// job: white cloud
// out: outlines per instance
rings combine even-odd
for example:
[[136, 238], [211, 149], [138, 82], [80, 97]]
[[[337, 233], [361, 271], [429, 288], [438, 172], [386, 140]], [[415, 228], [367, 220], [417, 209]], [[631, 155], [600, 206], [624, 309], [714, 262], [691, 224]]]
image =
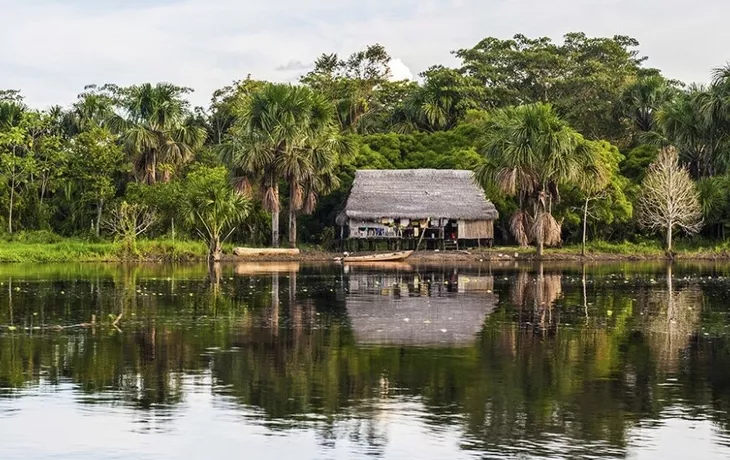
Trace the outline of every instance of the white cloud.
[[377, 42], [383, 44], [392, 56], [398, 56], [393, 68], [409, 78], [436, 63], [454, 65], [450, 50], [471, 46], [486, 36], [509, 37], [519, 32], [529, 36], [548, 35], [557, 39], [567, 31], [584, 31], [590, 35], [628, 34], [640, 40], [642, 53], [651, 57], [649, 64], [663, 69], [667, 75], [687, 81], [707, 81], [711, 67], [722, 65], [728, 57], [717, 43], [730, 43], [730, 30], [723, 25], [730, 7], [720, 0], [705, 0], [704, 8], [689, 8], [679, 0], [610, 1], [586, 0], [496, 0], [488, 3], [481, 0], [373, 0], [366, 2], [351, 0], [269, 0], [262, 2], [231, 0], [166, 0], [117, 2], [117, 6], [91, 0], [68, 0], [62, 3], [49, 0], [0, 0], [0, 9], [6, 19], [0, 31], [0, 80], [2, 87], [21, 89], [30, 105], [70, 104], [86, 84], [111, 82], [129, 84], [150, 81], [170, 81], [197, 89], [192, 98], [195, 104], [205, 104], [213, 90], [250, 74], [255, 78], [292, 82], [304, 70], [294, 68], [312, 61], [323, 52], [336, 52], [345, 55]]
[[391, 80], [395, 81], [406, 80], [414, 80], [414, 74], [404, 62], [399, 58], [393, 58], [390, 63], [391, 76]]

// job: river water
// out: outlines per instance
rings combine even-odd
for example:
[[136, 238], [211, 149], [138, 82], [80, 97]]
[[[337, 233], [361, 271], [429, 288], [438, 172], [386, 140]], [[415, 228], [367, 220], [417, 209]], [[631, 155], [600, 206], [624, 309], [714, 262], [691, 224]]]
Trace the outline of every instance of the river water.
[[645, 459], [730, 458], [730, 264], [678, 264], [518, 265], [514, 263], [434, 266], [395, 264], [365, 266], [307, 265], [280, 263], [207, 266], [0, 265], [0, 459], [146, 459], [277, 458], [320, 459], [627, 458]]

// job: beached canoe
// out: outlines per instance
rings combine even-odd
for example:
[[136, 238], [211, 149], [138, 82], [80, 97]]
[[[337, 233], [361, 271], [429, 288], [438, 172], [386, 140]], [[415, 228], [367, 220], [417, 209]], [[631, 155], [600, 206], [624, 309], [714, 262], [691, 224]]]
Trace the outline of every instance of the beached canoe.
[[292, 256], [300, 254], [300, 250], [296, 248], [250, 248], [236, 247], [233, 251], [236, 256], [252, 257], [259, 256]]
[[347, 256], [338, 260], [344, 263], [378, 262], [401, 261], [411, 256], [414, 251], [399, 251], [399, 252], [375, 254], [359, 256]]

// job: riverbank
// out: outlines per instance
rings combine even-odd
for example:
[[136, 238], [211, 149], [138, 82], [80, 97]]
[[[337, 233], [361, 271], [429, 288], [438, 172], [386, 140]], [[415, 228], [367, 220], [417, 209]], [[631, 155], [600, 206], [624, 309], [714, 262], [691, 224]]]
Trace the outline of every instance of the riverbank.
[[[581, 246], [570, 246], [546, 249], [542, 257], [538, 257], [534, 248], [506, 247], [457, 251], [419, 251], [412, 254], [407, 260], [411, 262], [435, 263], [442, 262], [468, 262], [507, 261], [511, 260], [522, 261], [618, 261], [667, 260], [667, 254], [660, 244], [640, 244], [622, 243], [620, 244], [600, 242], [587, 246], [585, 255], [581, 255]], [[730, 260], [730, 246], [724, 244], [715, 246], [681, 245], [676, 248], [674, 256], [676, 260]], [[252, 257], [231, 257], [230, 260], [263, 261], [279, 261], [322, 262], [341, 258], [343, 254], [316, 250], [303, 250], [299, 255], [260, 256]], [[369, 254], [367, 251], [357, 255]]]
[[121, 242], [92, 242], [70, 239], [65, 239], [55, 242], [0, 242], [0, 263], [13, 263], [80, 262], [117, 262], [134, 261], [157, 262], [191, 261], [204, 260], [207, 254], [206, 245], [201, 242], [189, 241], [155, 240], [138, 242], [134, 251], [130, 253]]
[[[0, 263], [95, 262], [182, 262], [205, 261], [207, 254], [206, 244], [197, 241], [161, 240], [142, 240], [137, 243], [135, 251], [130, 254], [119, 242], [92, 242], [70, 239], [61, 239], [54, 242], [29, 242], [17, 241], [0, 243]], [[586, 255], [582, 257], [580, 245], [546, 249], [541, 261], [579, 261], [664, 260], [667, 256], [658, 242], [641, 244], [596, 242], [588, 245]], [[436, 263], [445, 261], [463, 262], [507, 261], [511, 260], [538, 261], [535, 248], [497, 247], [490, 249], [440, 252], [430, 251], [420, 251], [413, 254], [408, 260], [412, 262]], [[224, 248], [224, 261], [285, 261], [308, 262], [330, 262], [343, 254], [312, 248], [305, 248], [297, 255], [234, 256], [232, 244]], [[730, 245], [723, 243], [715, 246], [685, 243], [678, 245], [675, 251], [675, 259], [686, 260], [730, 260]]]

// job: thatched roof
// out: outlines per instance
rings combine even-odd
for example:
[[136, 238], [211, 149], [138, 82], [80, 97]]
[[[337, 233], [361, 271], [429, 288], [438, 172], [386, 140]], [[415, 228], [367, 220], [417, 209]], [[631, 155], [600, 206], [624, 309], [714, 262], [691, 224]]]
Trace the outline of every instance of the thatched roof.
[[338, 224], [345, 224], [346, 218], [368, 220], [386, 218], [406, 218], [410, 219], [441, 218], [472, 220], [495, 220], [499, 217], [495, 206], [485, 198], [482, 188], [475, 182], [473, 172], [465, 170], [449, 170], [416, 169], [412, 170], [358, 170], [344, 212], [338, 218]]

